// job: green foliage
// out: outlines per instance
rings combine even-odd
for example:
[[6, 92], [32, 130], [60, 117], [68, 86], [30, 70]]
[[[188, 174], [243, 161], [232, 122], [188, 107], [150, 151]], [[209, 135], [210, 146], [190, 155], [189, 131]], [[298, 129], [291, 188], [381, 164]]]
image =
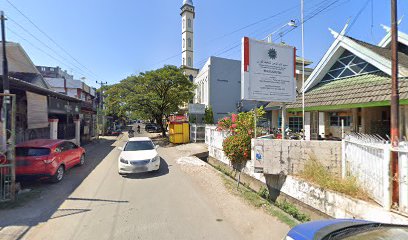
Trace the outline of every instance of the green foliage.
[[311, 220], [309, 216], [301, 212], [292, 204], [285, 200], [283, 201], [276, 201], [274, 205], [281, 209], [285, 212], [292, 216], [296, 219], [302, 222], [306, 222]]
[[224, 140], [223, 143], [223, 150], [226, 155], [234, 165], [237, 165], [241, 167], [245, 166], [246, 161], [250, 158], [251, 148], [251, 137], [247, 134], [237, 134], [235, 135], [231, 135]]
[[[119, 83], [112, 86], [106, 91], [106, 102], [108, 110], [122, 115], [127, 112], [133, 112], [142, 119], [155, 119], [158, 124], [163, 125], [163, 117], [179, 111], [179, 107], [185, 103], [190, 101], [194, 95], [193, 91], [195, 87], [183, 73], [182, 70], [174, 66], [166, 66], [159, 69], [142, 73], [136, 76], [130, 76], [123, 80]], [[165, 131], [162, 131], [163, 135], [165, 135]]]
[[349, 176], [344, 179], [334, 176], [319, 162], [315, 159], [311, 157], [305, 165], [304, 169], [299, 176], [304, 179], [318, 185], [324, 189], [327, 189], [346, 194], [350, 196], [365, 200], [368, 200], [368, 194], [364, 190], [360, 188], [355, 177]]
[[213, 111], [211, 106], [207, 107], [206, 107], [205, 111], [204, 122], [207, 124], [214, 124], [214, 116]]
[[195, 116], [189, 116], [189, 122], [193, 124], [197, 123], [197, 117]]
[[231, 116], [221, 119], [218, 123], [217, 129], [227, 131], [231, 134], [223, 141], [223, 150], [235, 167], [241, 168], [245, 165], [246, 161], [250, 159], [251, 147], [251, 138], [254, 132], [254, 119], [255, 113], [259, 117], [263, 116], [265, 112], [262, 107], [253, 111], [249, 112], [244, 112], [237, 114], [231, 114]]
[[238, 114], [231, 114], [231, 116], [230, 117], [226, 117], [222, 119], [218, 122], [218, 130], [222, 130], [230, 132], [232, 134], [239, 134], [250, 135], [250, 136], [254, 134], [255, 117], [255, 113], [257, 117], [258, 118], [262, 117], [265, 113], [265, 111], [262, 107], [249, 112], [242, 112]]

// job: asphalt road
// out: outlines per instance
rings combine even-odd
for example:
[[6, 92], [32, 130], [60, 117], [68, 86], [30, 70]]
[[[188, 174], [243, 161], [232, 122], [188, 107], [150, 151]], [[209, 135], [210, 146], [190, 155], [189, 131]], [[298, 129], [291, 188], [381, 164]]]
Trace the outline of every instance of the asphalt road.
[[[212, 196], [205, 190], [205, 186], [200, 186], [175, 162], [181, 153], [177, 148], [159, 148], [159, 152], [162, 158], [160, 170], [156, 173], [145, 173], [132, 175], [125, 177], [119, 175], [117, 169], [117, 159], [120, 152], [116, 147], [123, 146], [127, 138], [123, 137], [116, 141], [105, 140], [87, 147], [87, 162], [85, 166], [72, 169], [60, 184], [49, 184], [39, 183], [40, 186], [33, 186], [41, 189], [41, 195], [23, 206], [15, 209], [5, 210], [0, 210], [0, 239], [27, 239], [32, 240], [63, 239], [95, 239], [99, 240], [110, 239], [250, 239], [240, 227], [249, 223], [240, 220], [239, 210], [230, 205], [230, 212], [235, 212], [236, 216], [228, 220], [216, 200], [216, 195]], [[260, 224], [265, 223], [265, 229], [281, 229], [271, 231], [275, 236], [271, 239], [281, 239], [286, 227], [279, 223], [274, 226], [263, 220], [269, 216], [262, 218], [256, 213], [263, 210], [254, 210], [252, 219], [257, 219]], [[256, 227], [250, 226], [256, 233]], [[146, 134], [135, 134], [141, 136]]]
[[[96, 239], [100, 240], [107, 239], [239, 239], [240, 235], [228, 223], [216, 221], [220, 218], [212, 206], [203, 201], [205, 198], [176, 166], [174, 158], [166, 157], [166, 148], [159, 149], [162, 156], [161, 167], [158, 173], [139, 174], [127, 177], [120, 176], [117, 172], [117, 158], [120, 152], [115, 147], [106, 157], [59, 207], [49, 220], [30, 229], [23, 239]], [[124, 141], [119, 141], [115, 145], [119, 146], [123, 145]]]

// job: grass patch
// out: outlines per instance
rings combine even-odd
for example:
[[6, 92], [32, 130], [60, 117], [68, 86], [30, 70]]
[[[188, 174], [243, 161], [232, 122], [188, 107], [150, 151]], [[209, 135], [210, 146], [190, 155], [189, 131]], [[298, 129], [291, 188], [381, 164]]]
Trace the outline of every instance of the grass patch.
[[299, 211], [296, 206], [286, 201], [278, 201], [274, 202], [270, 201], [269, 192], [267, 188], [263, 187], [260, 189], [258, 193], [254, 192], [247, 184], [241, 184], [237, 190], [235, 179], [236, 172], [232, 170], [227, 167], [219, 165], [212, 166], [230, 178], [223, 177], [225, 185], [231, 192], [242, 197], [250, 204], [258, 208], [262, 207], [264, 209], [270, 214], [276, 217], [281, 221], [285, 223], [291, 227], [295, 226], [301, 222], [305, 222], [310, 221], [310, 217], [307, 215]]
[[18, 194], [15, 201], [0, 202], [0, 210], [17, 208], [24, 205], [31, 200], [40, 196], [41, 192], [41, 191], [37, 189], [34, 189], [29, 192], [24, 193], [22, 194]]
[[247, 202], [251, 205], [257, 208], [262, 208], [269, 214], [278, 218], [282, 222], [286, 224], [291, 227], [293, 227], [299, 224], [299, 222], [270, 203], [268, 200], [264, 199], [255, 192], [251, 190], [244, 186], [240, 186], [237, 190], [236, 183], [233, 179], [223, 176], [224, 183], [227, 188], [231, 192], [236, 195], [240, 196]]
[[367, 192], [360, 188], [355, 177], [347, 177], [343, 179], [332, 175], [321, 163], [314, 159], [310, 159], [305, 165], [304, 170], [298, 176], [308, 181], [318, 185], [324, 189], [328, 189], [331, 190], [364, 200], [369, 200]]

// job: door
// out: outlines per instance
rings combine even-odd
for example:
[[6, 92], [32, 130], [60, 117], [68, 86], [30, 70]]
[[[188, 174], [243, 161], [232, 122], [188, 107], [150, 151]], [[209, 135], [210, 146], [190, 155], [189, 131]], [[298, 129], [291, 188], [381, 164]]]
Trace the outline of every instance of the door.
[[71, 167], [79, 163], [80, 155], [79, 151], [78, 150], [78, 146], [72, 142], [66, 141], [64, 143], [66, 154], [67, 159], [68, 163], [66, 164], [70, 166], [68, 167]]
[[319, 113], [316, 111], [310, 113], [310, 124], [311, 140], [315, 140], [319, 139]]

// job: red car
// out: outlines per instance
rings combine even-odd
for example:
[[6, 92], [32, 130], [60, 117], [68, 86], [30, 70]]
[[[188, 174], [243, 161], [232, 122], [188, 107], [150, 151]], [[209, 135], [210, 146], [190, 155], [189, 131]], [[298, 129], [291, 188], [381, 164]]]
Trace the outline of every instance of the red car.
[[46, 177], [51, 179], [52, 182], [58, 182], [63, 179], [65, 171], [77, 165], [83, 165], [85, 162], [85, 151], [84, 149], [69, 141], [63, 140], [41, 139], [37, 139], [21, 143], [16, 145], [16, 176], [21, 178], [28, 177], [33, 177], [33, 176], [42, 178]]

